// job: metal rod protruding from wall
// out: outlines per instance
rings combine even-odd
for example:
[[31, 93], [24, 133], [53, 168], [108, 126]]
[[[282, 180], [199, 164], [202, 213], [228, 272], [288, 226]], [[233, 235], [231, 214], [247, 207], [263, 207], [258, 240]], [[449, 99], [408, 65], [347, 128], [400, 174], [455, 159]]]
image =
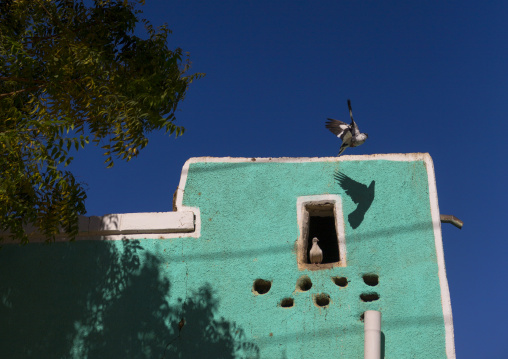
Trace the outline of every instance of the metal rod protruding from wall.
[[381, 359], [381, 312], [372, 310], [364, 311], [364, 359]]
[[461, 229], [463, 225], [463, 221], [462, 221], [454, 216], [452, 215], [440, 215], [440, 219], [442, 223], [450, 223], [454, 225], [456, 227], [460, 229]]

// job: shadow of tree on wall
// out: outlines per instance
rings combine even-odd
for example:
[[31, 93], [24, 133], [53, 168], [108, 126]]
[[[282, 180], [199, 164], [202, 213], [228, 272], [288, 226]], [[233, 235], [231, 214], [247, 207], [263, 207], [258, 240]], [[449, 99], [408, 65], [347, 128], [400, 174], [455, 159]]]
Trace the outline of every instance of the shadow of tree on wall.
[[[22, 247], [6, 245], [0, 252], [0, 320], [1, 356], [7, 358], [186, 358], [198, 357], [219, 358], [259, 358], [259, 348], [245, 340], [244, 331], [235, 324], [214, 316], [219, 304], [210, 286], [205, 284], [186, 299], [179, 298], [180, 305], [171, 306], [167, 303], [171, 293], [171, 284], [159, 271], [160, 262], [155, 256], [144, 251], [139, 241], [123, 241], [120, 247], [109, 241], [80, 241], [72, 243], [58, 243], [50, 245], [34, 244]], [[179, 332], [179, 324], [182, 318], [186, 320], [184, 327]]]
[[[178, 336], [168, 344], [163, 356], [165, 358], [259, 358], [259, 349], [255, 344], [245, 341], [245, 337], [243, 329], [239, 328], [235, 323], [229, 322], [222, 318], [218, 320], [214, 319], [214, 314], [219, 303], [213, 299], [213, 294], [209, 284], [202, 287], [196, 292], [183, 304], [182, 308], [181, 317], [185, 319], [185, 324]], [[200, 337], [200, 341], [195, 339]]]

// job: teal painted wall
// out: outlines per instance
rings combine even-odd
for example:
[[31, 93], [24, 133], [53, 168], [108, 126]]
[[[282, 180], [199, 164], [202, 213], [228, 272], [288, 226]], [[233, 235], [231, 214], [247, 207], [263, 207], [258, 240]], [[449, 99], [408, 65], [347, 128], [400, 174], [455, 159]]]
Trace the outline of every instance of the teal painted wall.
[[[431, 218], [426, 164], [422, 161], [369, 160], [365, 161], [278, 163], [245, 162], [233, 163], [204, 162], [190, 163], [183, 201], [184, 206], [199, 207], [202, 221], [200, 238], [149, 239], [116, 241], [77, 241], [73, 243], [31, 244], [26, 246], [4, 245], [0, 252], [0, 320], [1, 356], [11, 358], [161, 358], [312, 358], [363, 358], [363, 324], [359, 316], [366, 310], [382, 311], [383, 355], [387, 358], [445, 358], [445, 336], [434, 234]], [[299, 232], [296, 216], [297, 197], [328, 193], [342, 195], [347, 251], [347, 266], [317, 271], [298, 271], [295, 248]], [[333, 178], [336, 170], [367, 186], [375, 179], [375, 197], [361, 224], [353, 229], [347, 217], [357, 206]], [[270, 291], [262, 296], [252, 293], [253, 281], [258, 278], [273, 281]], [[313, 285], [308, 292], [295, 292], [296, 281], [303, 275], [309, 275]], [[313, 295], [326, 292], [332, 300], [328, 307], [320, 308], [314, 304]], [[379, 276], [379, 284], [373, 287], [365, 284], [361, 275], [372, 272]], [[359, 295], [376, 291], [380, 297], [377, 301], [363, 302]], [[330, 279], [334, 276], [348, 277], [348, 287], [339, 287]], [[294, 307], [284, 309], [278, 305], [286, 296], [294, 299]], [[186, 323], [179, 333], [178, 324], [183, 317]]]

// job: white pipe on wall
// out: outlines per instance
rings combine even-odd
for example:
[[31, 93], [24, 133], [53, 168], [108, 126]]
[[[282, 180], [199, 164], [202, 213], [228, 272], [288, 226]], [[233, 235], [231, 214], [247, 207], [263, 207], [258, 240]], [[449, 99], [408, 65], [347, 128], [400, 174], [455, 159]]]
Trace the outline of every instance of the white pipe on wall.
[[381, 359], [381, 312], [372, 310], [364, 311], [364, 359]]

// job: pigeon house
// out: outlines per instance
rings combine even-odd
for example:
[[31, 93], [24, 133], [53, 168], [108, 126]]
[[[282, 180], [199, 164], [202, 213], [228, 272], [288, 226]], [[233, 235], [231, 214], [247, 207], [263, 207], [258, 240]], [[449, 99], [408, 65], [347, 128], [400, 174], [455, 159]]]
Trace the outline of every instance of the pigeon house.
[[48, 246], [35, 232], [26, 246], [11, 244], [5, 238], [0, 253], [0, 316], [1, 358], [257, 358], [455, 358], [451, 304], [445, 269], [437, 191], [432, 158], [427, 154], [415, 153], [315, 158], [191, 158], [184, 164], [172, 212], [119, 214], [80, 218], [80, 232], [75, 242], [68, 242], [63, 236]]

